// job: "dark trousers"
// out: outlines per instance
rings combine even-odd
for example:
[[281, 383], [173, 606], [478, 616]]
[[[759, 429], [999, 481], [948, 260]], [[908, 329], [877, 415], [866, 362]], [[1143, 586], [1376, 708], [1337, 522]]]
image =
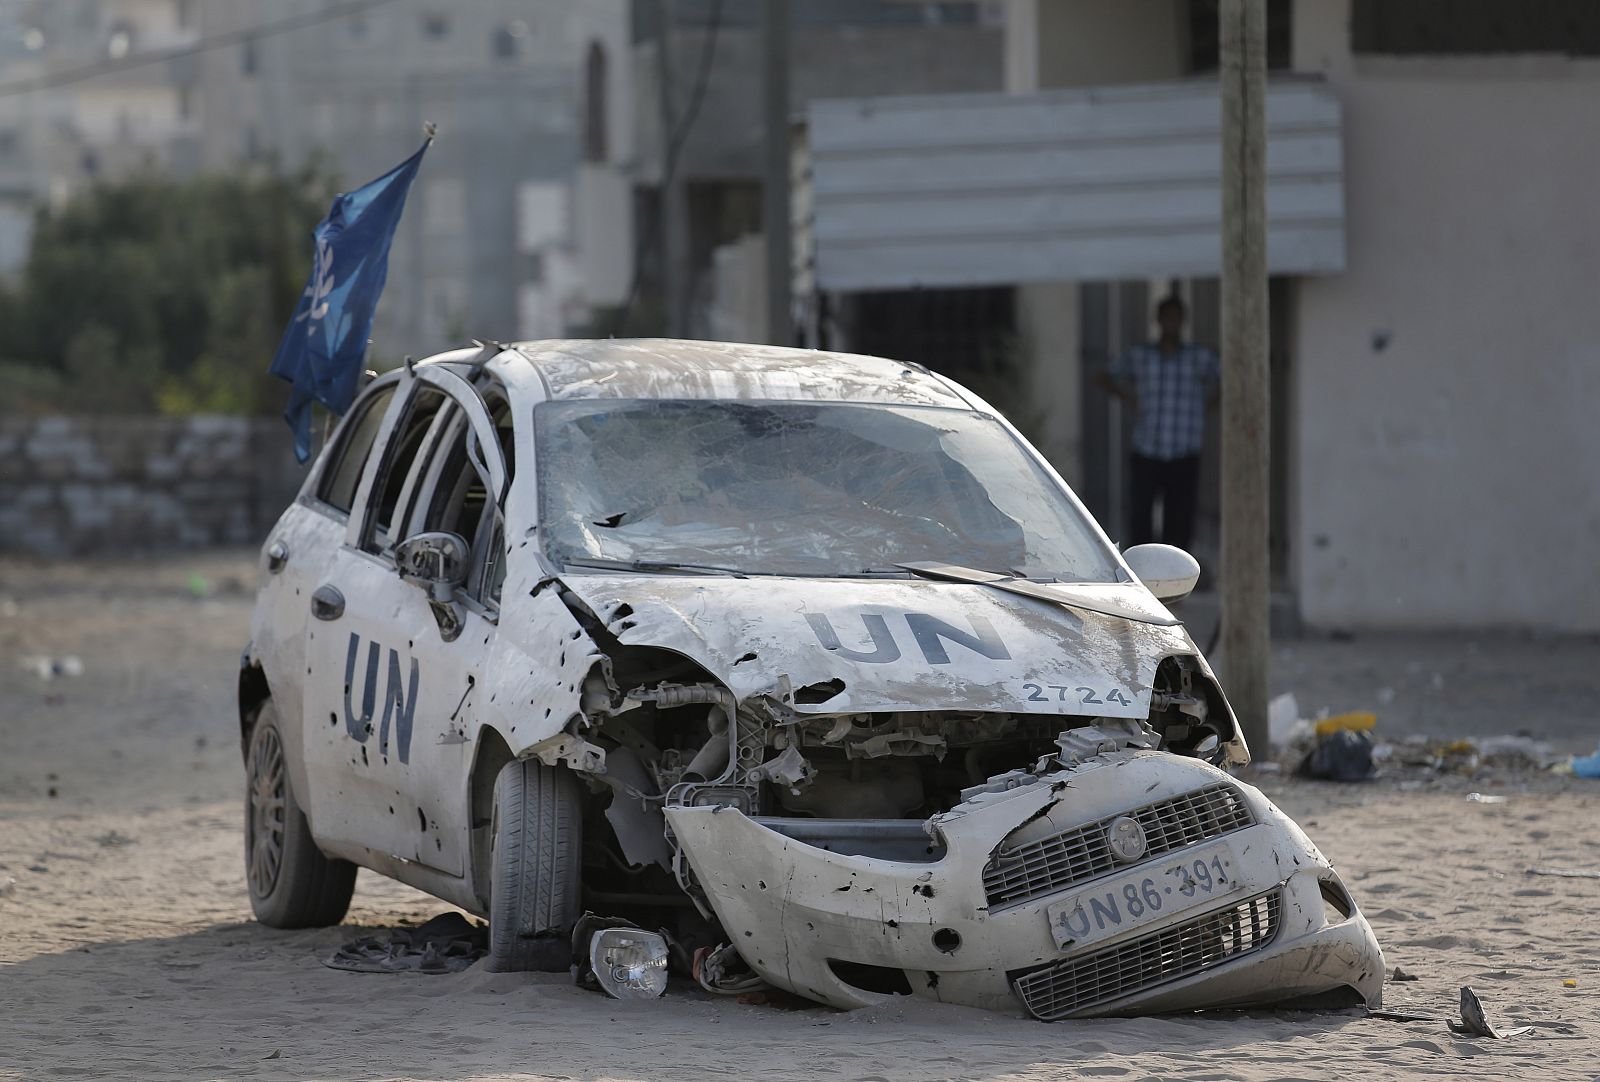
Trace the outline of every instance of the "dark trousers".
[[1134, 453], [1131, 458], [1132, 508], [1130, 518], [1131, 545], [1157, 542], [1153, 527], [1153, 509], [1156, 499], [1160, 498], [1163, 510], [1161, 542], [1188, 550], [1192, 539], [1200, 460], [1198, 455], [1168, 460], [1150, 458]]

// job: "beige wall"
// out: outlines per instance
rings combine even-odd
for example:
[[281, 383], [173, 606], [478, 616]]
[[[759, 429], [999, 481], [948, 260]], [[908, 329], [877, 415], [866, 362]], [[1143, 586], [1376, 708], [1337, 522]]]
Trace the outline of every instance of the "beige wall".
[[[1054, 88], [1164, 81], [1183, 75], [1187, 48], [1186, 7], [1178, 0], [1010, 0], [1005, 13], [1005, 87], [1012, 94]], [[1036, 444], [1069, 483], [1078, 487], [1083, 482], [1082, 391], [1078, 282], [1020, 285], [1017, 290], [1017, 323], [1038, 419], [1030, 424]]]
[[1600, 281], [1600, 204], [1594, 193], [1600, 158], [1593, 103], [1600, 98], [1600, 62], [1534, 57], [1428, 59], [1349, 56], [1345, 0], [1303, 0], [1296, 6], [1295, 67], [1327, 74], [1344, 102], [1349, 263], [1346, 274], [1298, 282], [1295, 327], [1295, 578], [1304, 619], [1319, 626], [1517, 626], [1600, 630], [1600, 423], [1600, 339], [1595, 330], [1596, 283]]

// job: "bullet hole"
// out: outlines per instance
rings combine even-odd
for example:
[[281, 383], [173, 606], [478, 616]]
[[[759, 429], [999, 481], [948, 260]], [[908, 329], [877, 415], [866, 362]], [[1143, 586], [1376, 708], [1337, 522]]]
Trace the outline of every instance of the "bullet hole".
[[885, 922], [888, 927], [893, 928], [898, 928], [899, 924], [898, 920], [890, 919]]
[[547, 719], [551, 714], [552, 710], [547, 706], [544, 711], [544, 715]]
[[563, 666], [566, 664], [565, 657], [565, 652], [563, 651], [559, 657], [558, 665]]
[[620, 512], [607, 516], [602, 519], [593, 521], [593, 525], [605, 528], [616, 528], [621, 525], [626, 516], [626, 512]]
[[927, 898], [931, 898], [935, 895], [932, 886], [925, 884], [918, 884], [913, 886], [913, 893], [920, 894]]
[[442, 852], [442, 840], [436, 836], [436, 850]]
[[630, 605], [626, 603], [622, 603], [615, 608], [611, 613], [610, 620], [614, 621], [633, 615], [633, 610]]
[[47, 796], [50, 798], [57, 798], [59, 795], [59, 791], [57, 787], [52, 785], [47, 790]]
[[753, 933], [747, 930], [743, 933], [745, 937], [753, 937]]
[[636, 622], [631, 620], [626, 620], [618, 625], [619, 630], [624, 632], [636, 626]]
[[362, 763], [363, 766], [368, 766], [369, 764], [367, 749], [363, 746], [360, 751]]
[[947, 954], [953, 954], [961, 947], [962, 939], [958, 932], [950, 928], [941, 928], [933, 933], [932, 942], [936, 949]]
[[939, 978], [938, 973], [928, 972], [927, 988], [932, 989], [937, 989], [939, 982]]
[[425, 812], [420, 808], [418, 809], [419, 821], [419, 829], [425, 833], [427, 829], [427, 820]]
[[836, 887], [836, 892], [848, 892], [853, 888], [853, 884], [846, 884], [837, 888]]
[[394, 815], [395, 813], [394, 807], [392, 805], [388, 806], [389, 815]]
[[765, 882], [758, 880], [758, 887], [762, 890], [766, 890], [767, 886]]
[[570, 633], [569, 638], [575, 640], [579, 638], [581, 633], [579, 630], [575, 630]]
[[757, 654], [753, 652], [747, 652], [735, 661], [734, 664], [737, 665], [756, 660], [757, 658]]
[[330, 726], [336, 727], [338, 723], [337, 714], [330, 712]]

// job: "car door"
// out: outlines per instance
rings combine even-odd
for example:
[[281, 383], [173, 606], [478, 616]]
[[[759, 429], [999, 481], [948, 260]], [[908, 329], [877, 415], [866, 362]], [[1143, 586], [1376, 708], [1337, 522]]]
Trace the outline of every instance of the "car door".
[[417, 862], [450, 875], [464, 876], [469, 825], [466, 786], [469, 720], [495, 626], [496, 609], [477, 571], [447, 604], [452, 618], [442, 624], [425, 585], [400, 578], [394, 551], [405, 538], [426, 530], [449, 529], [468, 541], [475, 568], [486, 567], [507, 473], [493, 419], [474, 386], [450, 365], [419, 366], [398, 388], [403, 400], [390, 421], [376, 469], [369, 471], [351, 514], [344, 542], [310, 599], [305, 690], [305, 749], [313, 822], [318, 839], [337, 848], [359, 847]]

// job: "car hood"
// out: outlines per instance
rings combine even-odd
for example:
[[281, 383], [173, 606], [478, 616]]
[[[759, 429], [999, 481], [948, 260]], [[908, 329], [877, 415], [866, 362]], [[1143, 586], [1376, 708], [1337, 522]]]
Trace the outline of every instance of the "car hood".
[[[563, 575], [562, 580], [625, 645], [662, 647], [693, 659], [728, 686], [739, 699], [777, 692], [784, 677], [796, 692], [796, 711], [826, 714], [904, 710], [959, 710], [1142, 718], [1148, 716], [1155, 668], [1164, 656], [1198, 652], [1182, 625], [1164, 626], [1020, 596], [982, 585], [921, 580], [840, 580], [601, 573]], [[1157, 614], [1166, 612], [1137, 584], [1073, 586], [1112, 607]]]

